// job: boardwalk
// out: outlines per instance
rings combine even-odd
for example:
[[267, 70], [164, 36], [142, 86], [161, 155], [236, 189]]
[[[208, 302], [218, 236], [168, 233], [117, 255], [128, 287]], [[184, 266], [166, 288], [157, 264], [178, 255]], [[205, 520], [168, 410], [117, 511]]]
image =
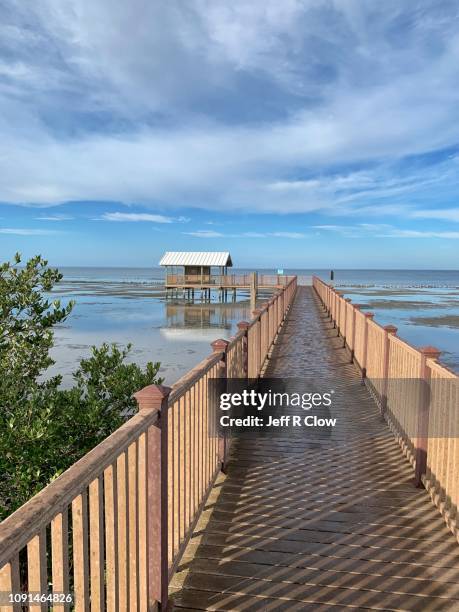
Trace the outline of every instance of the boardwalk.
[[413, 487], [413, 469], [404, 458], [365, 387], [361, 386], [357, 372], [310, 287], [301, 287], [298, 291], [293, 307], [275, 346], [266, 374], [274, 377], [313, 376], [317, 378], [332, 377], [343, 401], [335, 410], [341, 418], [330, 437], [312, 433], [285, 439], [264, 437], [241, 439], [234, 446], [227, 476], [219, 477], [171, 584], [176, 609], [241, 610], [331, 610], [348, 609], [409, 610], [459, 610], [459, 547], [424, 490]]

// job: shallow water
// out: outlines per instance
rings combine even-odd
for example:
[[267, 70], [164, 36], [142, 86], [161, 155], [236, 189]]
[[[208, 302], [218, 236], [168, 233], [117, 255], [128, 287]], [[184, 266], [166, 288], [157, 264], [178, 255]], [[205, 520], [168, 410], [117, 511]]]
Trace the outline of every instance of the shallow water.
[[376, 321], [382, 325], [393, 324], [398, 328], [397, 335], [417, 348], [428, 345], [433, 346], [441, 350], [440, 360], [455, 371], [459, 371], [459, 292], [448, 287], [409, 289], [399, 289], [396, 294], [389, 293], [385, 288], [359, 289], [339, 286], [345, 297], [351, 298], [352, 302], [362, 305], [362, 310], [374, 312]]
[[[90, 286], [79, 281], [67, 281], [61, 284], [53, 297], [58, 297], [64, 305], [72, 298], [77, 302], [65, 324], [56, 327], [55, 344], [51, 354], [56, 363], [49, 371], [49, 375], [57, 373], [62, 374], [64, 387], [72, 384], [72, 374], [80, 359], [90, 356], [91, 346], [109, 342], [124, 346], [131, 342], [130, 360], [143, 366], [149, 361], [161, 362], [161, 373], [167, 384], [172, 384], [182, 375], [211, 353], [211, 342], [219, 338], [229, 338], [237, 332], [237, 322], [251, 318], [251, 307], [248, 292], [238, 292], [235, 302], [222, 303], [215, 299], [211, 302], [176, 300], [166, 299], [163, 290], [136, 283], [125, 284], [109, 281], [102, 281]], [[267, 299], [267, 294], [259, 300]]]

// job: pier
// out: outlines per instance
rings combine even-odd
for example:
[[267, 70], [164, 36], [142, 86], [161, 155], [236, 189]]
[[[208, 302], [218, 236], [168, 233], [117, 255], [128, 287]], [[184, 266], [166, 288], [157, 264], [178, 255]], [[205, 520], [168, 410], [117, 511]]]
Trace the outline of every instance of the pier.
[[220, 301], [236, 300], [237, 291], [248, 291], [254, 309], [259, 290], [273, 291], [288, 285], [293, 278], [291, 275], [277, 274], [260, 274], [256, 271], [248, 273], [238, 274], [228, 273], [228, 267], [232, 267], [232, 260], [229, 252], [166, 252], [158, 264], [165, 268], [165, 276], [164, 285], [166, 293], [166, 298], [176, 298], [181, 297], [193, 301], [197, 298], [206, 301], [210, 301], [212, 292], [216, 293]]
[[[137, 392], [138, 413], [0, 525], [0, 591], [16, 591], [26, 583], [29, 591], [44, 592], [49, 583], [56, 594], [74, 588], [75, 610], [146, 611], [158, 609], [197, 610], [459, 610], [459, 537], [457, 513], [459, 502], [459, 437], [448, 436], [450, 426], [459, 419], [457, 376], [439, 363], [439, 353], [433, 347], [417, 350], [398, 338], [394, 326], [382, 327], [328, 284], [315, 277], [312, 286], [299, 286], [293, 276], [259, 309], [254, 310], [252, 320], [240, 322], [234, 338], [214, 340], [208, 357], [170, 388], [156, 385]], [[214, 427], [218, 408], [209, 381], [214, 378], [303, 377], [332, 381], [342, 401], [330, 411], [340, 419], [330, 436], [317, 430], [285, 437], [221, 436]], [[391, 381], [421, 379], [430, 392], [428, 406], [421, 395], [405, 396]], [[433, 384], [441, 379], [452, 383], [446, 394]], [[13, 603], [0, 610], [20, 610]], [[30, 609], [47, 610], [44, 603]], [[66, 603], [52, 608], [64, 611]]]

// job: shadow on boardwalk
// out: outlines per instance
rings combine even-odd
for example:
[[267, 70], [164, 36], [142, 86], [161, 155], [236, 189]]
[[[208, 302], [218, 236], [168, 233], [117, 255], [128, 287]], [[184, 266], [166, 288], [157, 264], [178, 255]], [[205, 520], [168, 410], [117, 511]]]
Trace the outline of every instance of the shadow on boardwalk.
[[346, 608], [388, 610], [459, 610], [459, 548], [425, 491], [414, 487], [412, 469], [401, 453], [365, 387], [361, 386], [357, 372], [335, 331], [324, 315], [311, 288], [301, 287], [273, 352], [266, 374], [270, 377], [332, 378], [342, 400], [332, 411], [332, 416], [341, 416], [331, 434], [325, 437], [314, 430], [291, 438], [262, 436], [238, 439], [234, 444], [228, 474], [220, 476], [171, 585], [176, 609], [233, 610], [334, 610]]

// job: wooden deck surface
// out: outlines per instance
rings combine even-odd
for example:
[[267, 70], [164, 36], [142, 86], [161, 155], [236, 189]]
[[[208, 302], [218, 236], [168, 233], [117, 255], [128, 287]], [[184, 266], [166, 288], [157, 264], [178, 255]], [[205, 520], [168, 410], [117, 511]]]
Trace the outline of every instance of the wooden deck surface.
[[350, 609], [459, 611], [459, 547], [424, 490], [413, 487], [413, 471], [397, 445], [365, 387], [361, 386], [357, 371], [325, 316], [311, 287], [300, 287], [286, 323], [277, 341], [266, 374], [272, 377], [331, 377], [342, 401], [330, 412], [341, 417], [331, 434], [324, 435], [316, 430], [279, 438], [263, 435], [236, 440], [227, 476], [220, 476], [170, 587], [175, 608], [182, 610], [328, 610]]

